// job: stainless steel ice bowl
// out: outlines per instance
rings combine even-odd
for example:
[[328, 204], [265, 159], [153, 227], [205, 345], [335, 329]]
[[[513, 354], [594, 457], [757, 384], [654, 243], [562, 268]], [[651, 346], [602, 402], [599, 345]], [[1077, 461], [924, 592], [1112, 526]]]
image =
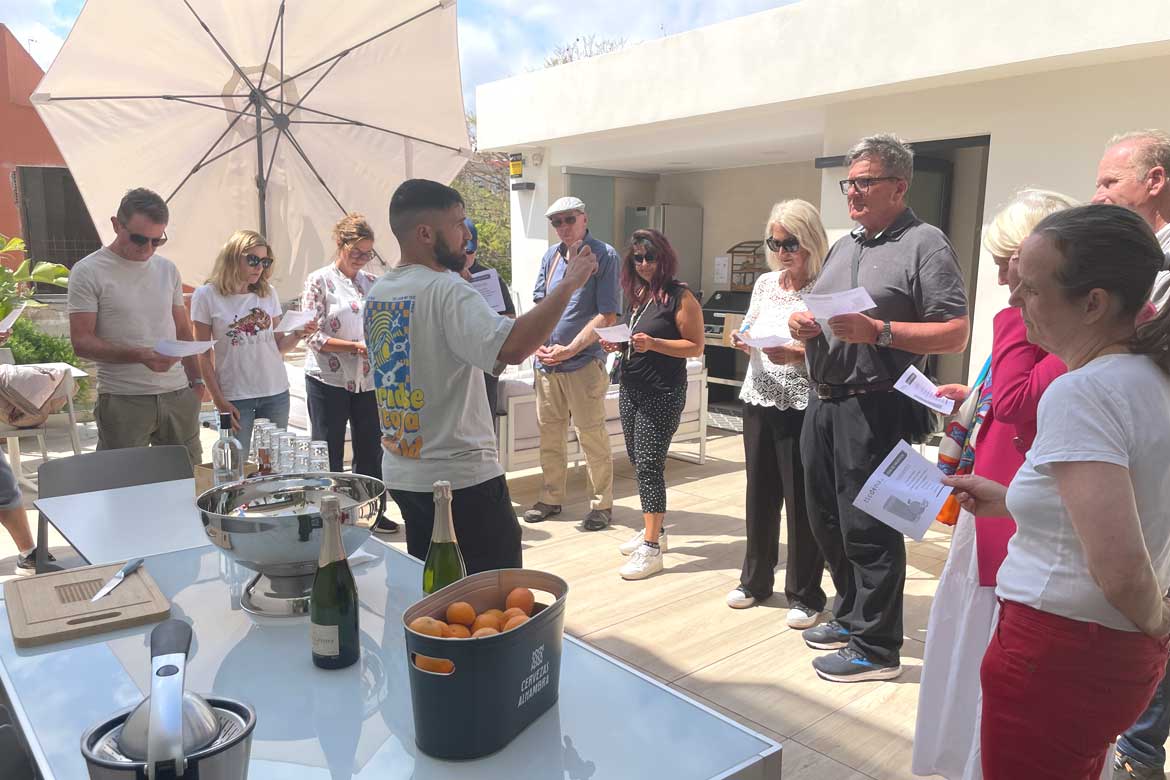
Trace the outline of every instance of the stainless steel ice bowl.
[[197, 501], [204, 529], [210, 541], [238, 564], [260, 573], [249, 585], [243, 604], [246, 610], [259, 614], [297, 615], [307, 612], [307, 597], [316, 569], [320, 549], [322, 521], [319, 510], [320, 498], [330, 494], [339, 496], [342, 510], [342, 536], [347, 555], [355, 552], [367, 539], [376, 520], [385, 507], [386, 489], [381, 480], [350, 473], [303, 473], [265, 476], [217, 486], [200, 495]]

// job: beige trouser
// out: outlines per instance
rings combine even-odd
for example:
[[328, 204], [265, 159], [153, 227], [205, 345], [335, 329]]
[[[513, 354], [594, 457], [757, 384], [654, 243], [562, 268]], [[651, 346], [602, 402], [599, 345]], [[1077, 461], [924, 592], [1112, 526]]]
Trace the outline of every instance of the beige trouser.
[[585, 454], [591, 494], [590, 509], [612, 509], [613, 469], [609, 438], [605, 425], [605, 399], [609, 381], [601, 362], [591, 361], [580, 369], [570, 372], [536, 372], [537, 415], [540, 431], [540, 456], [543, 478], [540, 500], [546, 504], [564, 505], [567, 471], [567, 436], [570, 416]]
[[191, 389], [183, 389], [157, 395], [119, 395], [100, 393], [94, 411], [98, 432], [98, 450], [163, 445], [181, 445], [187, 447], [193, 466], [201, 463], [200, 427], [198, 417], [201, 405], [198, 393]]

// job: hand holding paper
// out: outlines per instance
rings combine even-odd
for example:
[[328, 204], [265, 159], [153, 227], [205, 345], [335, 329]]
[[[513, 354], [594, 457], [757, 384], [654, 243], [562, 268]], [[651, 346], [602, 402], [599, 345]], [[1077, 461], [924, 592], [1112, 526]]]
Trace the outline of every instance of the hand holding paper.
[[954, 412], [955, 401], [937, 395], [938, 388], [915, 366], [911, 364], [893, 386], [899, 391], [918, 402], [945, 415], [950, 415]]
[[858, 287], [846, 291], [822, 294], [806, 294], [802, 298], [808, 309], [818, 321], [826, 321], [835, 316], [852, 313], [860, 313], [875, 307], [876, 305], [865, 288]]
[[621, 343], [628, 342], [631, 337], [631, 331], [627, 324], [624, 323], [613, 326], [596, 328], [595, 331], [599, 338], [610, 343]]
[[155, 351], [164, 356], [176, 358], [183, 358], [201, 354], [214, 346], [215, 341], [182, 341], [166, 339], [160, 339], [154, 347]]
[[765, 349], [783, 346], [793, 343], [793, 339], [787, 336], [777, 334], [773, 334], [761, 336], [754, 336], [747, 334], [741, 334], [739, 337], [742, 342], [748, 346], [761, 349]]
[[930, 525], [934, 521], [952, 490], [942, 483], [944, 475], [940, 470], [904, 441], [899, 441], [866, 482], [852, 504], [894, 529], [920, 542]]
[[283, 333], [300, 330], [315, 319], [315, 312], [307, 311], [290, 310], [282, 315], [279, 325], [274, 332], [279, 333]]

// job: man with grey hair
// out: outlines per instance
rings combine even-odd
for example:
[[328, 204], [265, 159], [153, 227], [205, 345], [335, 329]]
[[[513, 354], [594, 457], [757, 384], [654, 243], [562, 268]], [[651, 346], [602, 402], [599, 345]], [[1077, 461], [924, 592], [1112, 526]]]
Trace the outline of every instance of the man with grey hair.
[[[1098, 167], [1095, 193], [1092, 203], [1110, 203], [1128, 208], [1142, 216], [1155, 232], [1163, 251], [1170, 254], [1170, 185], [1167, 181], [1167, 175], [1170, 170], [1170, 134], [1156, 129], [1145, 129], [1120, 134], [1110, 139]], [[1151, 300], [1160, 311], [1170, 299], [1170, 270], [1164, 268], [1156, 277]]]
[[[1170, 184], [1166, 181], [1170, 167], [1170, 134], [1155, 128], [1122, 133], [1110, 139], [1098, 167], [1094, 203], [1110, 203], [1128, 208], [1143, 217], [1155, 232], [1162, 249], [1170, 256]], [[1163, 777], [1166, 757], [1165, 744], [1170, 734], [1170, 675], [1166, 675], [1158, 687], [1148, 707], [1131, 728], [1118, 739], [1113, 769], [1113, 780], [1146, 780]], [[1170, 297], [1170, 272], [1164, 267], [1155, 280], [1151, 300], [1160, 311]]]
[[585, 455], [590, 488], [590, 509], [580, 525], [586, 531], [600, 531], [611, 525], [613, 470], [609, 436], [606, 426], [605, 398], [610, 380], [604, 368], [604, 355], [594, 329], [614, 324], [620, 311], [619, 258], [613, 247], [589, 234], [585, 203], [578, 198], [566, 195], [553, 203], [545, 213], [559, 240], [543, 256], [532, 299], [539, 304], [558, 284], [582, 247], [588, 246], [598, 261], [598, 271], [572, 299], [545, 345], [535, 352], [534, 376], [540, 439], [540, 457], [543, 479], [538, 502], [523, 515], [526, 522], [537, 523], [561, 511], [567, 487], [567, 436], [570, 417]]
[[911, 364], [923, 369], [926, 355], [961, 352], [966, 346], [970, 328], [964, 282], [954, 250], [942, 230], [921, 221], [905, 203], [913, 174], [913, 153], [907, 144], [891, 134], [864, 137], [846, 156], [849, 177], [839, 182], [852, 218], [859, 226], [833, 244], [812, 293], [836, 293], [863, 286], [877, 305], [867, 312], [836, 315], [822, 325], [808, 312], [794, 313], [788, 322], [792, 336], [805, 343], [812, 392], [804, 419], [800, 447], [805, 469], [806, 497], [813, 534], [824, 553], [837, 592], [833, 620], [802, 632], [810, 648], [836, 651], [814, 659], [813, 667], [821, 678], [838, 683], [899, 677], [906, 553], [902, 534], [852, 505], [864, 483], [899, 440], [921, 441], [933, 428], [929, 410], [894, 389], [894, 383]]

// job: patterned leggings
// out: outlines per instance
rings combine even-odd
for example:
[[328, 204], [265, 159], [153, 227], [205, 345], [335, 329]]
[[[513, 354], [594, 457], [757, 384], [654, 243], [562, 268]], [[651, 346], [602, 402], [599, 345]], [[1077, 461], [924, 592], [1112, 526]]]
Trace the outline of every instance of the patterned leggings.
[[670, 442], [678, 427], [686, 399], [686, 384], [681, 385], [664, 393], [645, 389], [623, 382], [620, 386], [619, 407], [627, 453], [636, 473], [642, 512], [659, 514], [666, 512], [666, 489], [664, 477], [665, 461]]

